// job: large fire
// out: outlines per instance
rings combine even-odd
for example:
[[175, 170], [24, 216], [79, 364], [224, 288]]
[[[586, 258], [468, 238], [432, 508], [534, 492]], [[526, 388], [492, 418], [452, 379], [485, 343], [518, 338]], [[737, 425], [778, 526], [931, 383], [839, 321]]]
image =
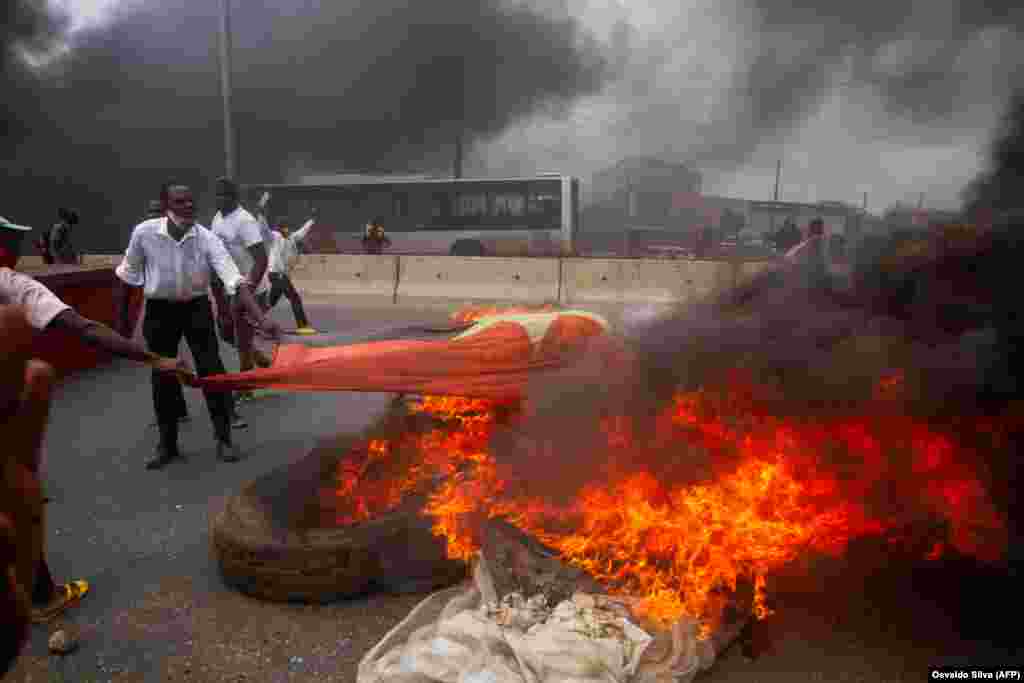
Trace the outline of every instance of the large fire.
[[[929, 540], [926, 552], [934, 560], [949, 545], [962, 552], [987, 558], [1001, 553], [1003, 524], [967, 463], [964, 451], [948, 437], [904, 416], [890, 415], [826, 421], [784, 421], [758, 413], [747, 389], [738, 384], [729, 391], [680, 393], [658, 418], [653, 439], [665, 458], [665, 471], [632, 470], [611, 463], [572, 497], [558, 505], [529, 495], [529, 488], [508, 480], [489, 448], [501, 406], [489, 401], [428, 396], [412, 409], [436, 419], [436, 429], [373, 442], [361, 464], [342, 467], [336, 495], [347, 503], [339, 523], [365, 520], [394, 508], [411, 491], [428, 496], [424, 512], [433, 518], [435, 534], [445, 537], [449, 556], [469, 561], [479, 548], [480, 519], [501, 516], [558, 551], [565, 561], [586, 570], [613, 593], [641, 597], [641, 610], [649, 617], [669, 624], [684, 614], [699, 618], [708, 634], [722, 616], [727, 594], [742, 582], [754, 588], [754, 614], [761, 619], [771, 613], [765, 601], [766, 577], [809, 552], [840, 554], [854, 537], [887, 533], [897, 542], [910, 521], [904, 508], [873, 510], [867, 500], [881, 487], [913, 485], [916, 498], [945, 527], [943, 537]], [[686, 458], [671, 457], [698, 446], [726, 465], [702, 480], [680, 482], [672, 468], [686, 468]], [[628, 419], [618, 417], [601, 425], [610, 450], [626, 457], [639, 443]], [[890, 377], [879, 384], [883, 394], [890, 394], [900, 383]], [[830, 453], [826, 466], [821, 454]]]

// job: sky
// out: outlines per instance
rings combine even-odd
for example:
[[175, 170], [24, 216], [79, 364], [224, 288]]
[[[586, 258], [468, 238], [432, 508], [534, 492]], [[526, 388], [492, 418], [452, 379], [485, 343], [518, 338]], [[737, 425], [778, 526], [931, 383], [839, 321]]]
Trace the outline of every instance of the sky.
[[[781, 162], [780, 199], [795, 201], [844, 200], [860, 204], [867, 192], [868, 208], [875, 211], [899, 202], [954, 209], [962, 189], [986, 164], [987, 146], [1015, 81], [1014, 69], [1021, 64], [1017, 22], [999, 19], [999, 3], [989, 3], [989, 14], [976, 16], [953, 0], [897, 0], [875, 5], [824, 0], [814, 9], [800, 9], [769, 0], [650, 0], [626, 4], [611, 0], [552, 0], [544, 5], [572, 15], [604, 45], [614, 71], [599, 90], [517, 119], [502, 132], [480, 137], [467, 160], [467, 172], [486, 174], [561, 171], [586, 176], [630, 155], [656, 155], [691, 163], [704, 174], [704, 193], [767, 200], [774, 192], [776, 163]], [[126, 0], [56, 0], [70, 12], [72, 32], [102, 26]], [[305, 166], [303, 150], [298, 150], [292, 163]]]

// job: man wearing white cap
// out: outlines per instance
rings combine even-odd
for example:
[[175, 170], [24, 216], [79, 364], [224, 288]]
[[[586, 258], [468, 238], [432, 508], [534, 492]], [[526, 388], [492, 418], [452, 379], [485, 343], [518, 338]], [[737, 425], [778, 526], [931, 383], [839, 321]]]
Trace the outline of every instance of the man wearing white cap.
[[[19, 257], [22, 241], [31, 228], [15, 224], [0, 216], [0, 304], [10, 304], [22, 306], [29, 325], [37, 330], [60, 328], [72, 333], [84, 342], [118, 356], [146, 363], [162, 374], [191, 373], [185, 362], [151, 353], [139, 344], [120, 335], [102, 323], [82, 317], [44, 285], [33, 278], [13, 270]], [[45, 559], [45, 553], [40, 549], [32, 590], [32, 621], [45, 622], [80, 600], [90, 588], [83, 579], [58, 586], [53, 580]]]

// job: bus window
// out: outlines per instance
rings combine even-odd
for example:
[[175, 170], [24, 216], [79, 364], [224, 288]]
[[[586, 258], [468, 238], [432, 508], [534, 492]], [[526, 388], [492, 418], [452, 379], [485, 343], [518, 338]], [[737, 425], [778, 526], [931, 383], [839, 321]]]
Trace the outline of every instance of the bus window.
[[505, 193], [493, 195], [494, 216], [521, 216], [525, 215], [526, 201], [524, 195], [516, 193]]
[[528, 200], [528, 210], [529, 214], [539, 216], [543, 215], [548, 216], [556, 216], [559, 214], [561, 201], [559, 195], [552, 193], [530, 193]]
[[561, 201], [560, 182], [536, 182], [531, 184], [527, 196], [527, 212], [532, 216], [560, 217]]
[[461, 217], [484, 216], [488, 214], [488, 209], [487, 194], [459, 194], [457, 198], [456, 207], [456, 215]]
[[432, 197], [432, 217], [436, 219], [444, 219], [449, 217], [453, 214], [452, 207], [451, 196], [445, 192], [435, 192]]

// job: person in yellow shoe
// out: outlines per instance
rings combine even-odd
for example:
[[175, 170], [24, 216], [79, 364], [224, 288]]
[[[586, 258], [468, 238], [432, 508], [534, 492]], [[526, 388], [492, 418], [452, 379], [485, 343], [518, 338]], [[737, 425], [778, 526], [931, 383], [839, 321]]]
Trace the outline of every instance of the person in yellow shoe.
[[315, 224], [317, 217], [317, 210], [313, 207], [310, 217], [298, 231], [291, 233], [287, 224], [283, 222], [279, 223], [277, 230], [271, 230], [266, 215], [266, 208], [270, 198], [269, 193], [265, 193], [260, 201], [257, 217], [266, 234], [270, 236], [269, 259], [268, 267], [271, 289], [268, 302], [270, 311], [284, 295], [290, 303], [297, 327], [296, 333], [309, 335], [318, 333], [310, 325], [299, 293], [292, 282], [289, 275], [297, 260], [301, 244]]
[[[18, 225], [0, 217], [0, 305], [10, 311], [12, 305], [22, 307], [19, 315], [29, 327], [39, 332], [51, 329], [61, 329], [86, 343], [117, 356], [148, 364], [161, 376], [191, 376], [191, 369], [184, 361], [152, 353], [136, 341], [119, 334], [105, 325], [82, 316], [65, 303], [44, 285], [33, 278], [14, 270], [19, 258], [23, 239], [30, 227]], [[58, 585], [50, 573], [42, 543], [42, 533], [45, 528], [42, 493], [37, 487], [32, 494], [40, 497], [40, 505], [33, 515], [37, 533], [30, 555], [33, 564], [31, 586], [31, 617], [34, 622], [45, 622], [79, 601], [90, 588], [86, 581], [78, 580]], [[25, 333], [17, 317], [8, 317], [8, 329], [0, 329], [0, 338], [16, 347], [1, 353], [3, 357], [32, 351], [24, 345], [31, 344], [32, 335], [23, 343], [17, 341]], [[38, 479], [41, 459], [37, 456], [29, 463], [21, 463], [30, 470], [32, 478]], [[5, 427], [17, 419], [17, 407], [4, 405]]]

